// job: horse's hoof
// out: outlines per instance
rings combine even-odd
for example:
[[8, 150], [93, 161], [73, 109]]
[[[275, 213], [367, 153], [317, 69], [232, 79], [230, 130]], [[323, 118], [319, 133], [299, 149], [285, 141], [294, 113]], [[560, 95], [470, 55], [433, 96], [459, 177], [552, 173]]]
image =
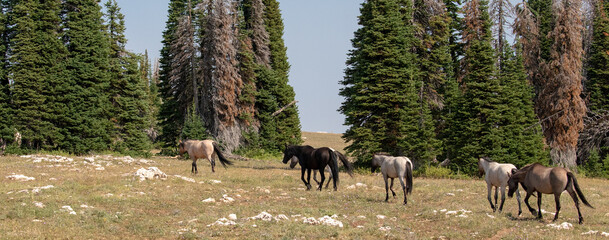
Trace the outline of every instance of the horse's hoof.
[[583, 224], [583, 218], [581, 218], [580, 217], [579, 222], [580, 225]]
[[519, 211], [517, 216], [521, 216], [522, 211]]

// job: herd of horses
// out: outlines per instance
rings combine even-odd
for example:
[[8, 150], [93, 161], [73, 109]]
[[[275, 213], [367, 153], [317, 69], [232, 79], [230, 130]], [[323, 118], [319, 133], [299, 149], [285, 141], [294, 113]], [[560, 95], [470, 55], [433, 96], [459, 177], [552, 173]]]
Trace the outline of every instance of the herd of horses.
[[[519, 211], [518, 216], [522, 214], [521, 203], [521, 197], [518, 189], [521, 185], [526, 193], [524, 201], [530, 212], [538, 218], [542, 218], [541, 206], [542, 194], [554, 194], [556, 210], [553, 221], [557, 220], [560, 209], [560, 196], [565, 190], [574, 201], [578, 214], [580, 224], [584, 223], [579, 206], [579, 198], [588, 207], [593, 208], [585, 198], [573, 173], [563, 167], [546, 167], [538, 163], [531, 164], [519, 169], [511, 164], [500, 164], [485, 157], [478, 160], [478, 167], [480, 175], [484, 174], [488, 192], [487, 198], [493, 211], [502, 211], [505, 200], [506, 188], [510, 198], [516, 193]], [[334, 183], [333, 187], [336, 192], [339, 181], [339, 172], [338, 161], [340, 160], [348, 174], [353, 178], [353, 167], [344, 155], [334, 149], [326, 147], [316, 148], [309, 146], [286, 146], [282, 163], [286, 164], [290, 161], [290, 167], [294, 168], [298, 163], [301, 167], [301, 179], [309, 191], [312, 187], [310, 180], [312, 169], [315, 174], [318, 170], [322, 179], [318, 182], [314, 174], [318, 190], [322, 190], [326, 179], [325, 171], [329, 171], [329, 178], [326, 184], [326, 189], [331, 179]], [[386, 197], [385, 202], [389, 199], [389, 189], [396, 196], [393, 190], [393, 183], [395, 178], [399, 179], [404, 195], [404, 204], [407, 205], [407, 195], [413, 191], [413, 164], [411, 160], [403, 156], [396, 157], [385, 154], [374, 154], [371, 165], [371, 169], [373, 173], [380, 167], [385, 184]], [[196, 163], [198, 159], [206, 159], [210, 161], [213, 173], [215, 165], [214, 155], [218, 158], [225, 168], [232, 163], [221, 152], [217, 143], [211, 140], [188, 140], [179, 143], [178, 149], [181, 156], [187, 152], [193, 162], [191, 172], [195, 174], [198, 172]], [[537, 200], [538, 210], [530, 206], [528, 201], [531, 196], [535, 196]], [[495, 203], [493, 204], [491, 194], [493, 186], [495, 188], [494, 197]], [[501, 193], [501, 204], [497, 202], [499, 189]], [[387, 179], [391, 179], [390, 186]], [[305, 171], [308, 175], [305, 180]]]

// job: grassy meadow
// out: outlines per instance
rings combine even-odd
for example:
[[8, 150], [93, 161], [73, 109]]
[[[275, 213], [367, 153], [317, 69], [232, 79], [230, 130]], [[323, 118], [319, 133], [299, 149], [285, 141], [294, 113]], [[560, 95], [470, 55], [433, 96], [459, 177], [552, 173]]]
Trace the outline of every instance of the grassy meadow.
[[[219, 165], [212, 174], [208, 162], [199, 161], [199, 175], [191, 175], [190, 161], [176, 158], [156, 157], [148, 159], [135, 159], [113, 156], [66, 156], [70, 159], [54, 156], [37, 155], [28, 157], [14, 156], [0, 156], [0, 239], [32, 239], [42, 238], [59, 239], [206, 239], [211, 238], [234, 239], [379, 239], [555, 239], [606, 238], [601, 233], [609, 231], [609, 180], [578, 178], [584, 194], [595, 209], [582, 207], [585, 223], [578, 226], [576, 208], [567, 193], [562, 195], [562, 208], [557, 224], [565, 222], [572, 224], [572, 228], [557, 230], [548, 225], [553, 217], [554, 203], [552, 195], [543, 195], [543, 208], [546, 212], [542, 221], [536, 220], [527, 210], [518, 218], [516, 199], [507, 199], [502, 213], [492, 213], [486, 198], [486, 185], [481, 179], [460, 180], [415, 178], [413, 194], [409, 196], [408, 205], [403, 206], [399, 181], [394, 187], [398, 196], [386, 203], [382, 176], [370, 174], [357, 174], [352, 178], [342, 172], [339, 191], [305, 191], [298, 169], [290, 169], [278, 160], [237, 161], [225, 170]], [[139, 168], [156, 167], [166, 174], [167, 178], [140, 181], [134, 174]], [[314, 218], [318, 221], [324, 216], [341, 223], [343, 227], [308, 223]], [[7, 178], [15, 173], [34, 178], [24, 181]], [[268, 213], [266, 219], [250, 219], [264, 212]], [[231, 221], [234, 225], [213, 224], [221, 218], [224, 223]], [[529, 200], [536, 207], [536, 197]], [[310, 141], [317, 139], [303, 134]]]

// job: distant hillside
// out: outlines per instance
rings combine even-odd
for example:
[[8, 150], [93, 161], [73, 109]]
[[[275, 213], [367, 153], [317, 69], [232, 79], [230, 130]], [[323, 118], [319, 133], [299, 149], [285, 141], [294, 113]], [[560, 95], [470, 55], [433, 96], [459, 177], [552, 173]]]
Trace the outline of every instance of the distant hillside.
[[303, 145], [310, 145], [314, 147], [329, 147], [337, 150], [344, 153], [344, 149], [347, 145], [342, 138], [342, 134], [330, 133], [306, 132], [302, 132], [302, 137], [304, 141]]

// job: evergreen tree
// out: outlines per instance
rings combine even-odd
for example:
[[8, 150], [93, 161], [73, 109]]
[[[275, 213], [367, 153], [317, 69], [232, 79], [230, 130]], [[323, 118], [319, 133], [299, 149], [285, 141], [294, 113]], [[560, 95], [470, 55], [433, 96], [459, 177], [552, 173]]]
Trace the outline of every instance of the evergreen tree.
[[536, 162], [547, 162], [549, 154], [544, 150], [543, 141], [543, 136], [535, 114], [533, 101], [534, 97], [533, 89], [528, 83], [522, 57], [520, 44], [516, 46], [516, 53], [513, 52], [511, 46], [505, 42], [499, 68], [499, 78], [503, 91], [501, 98], [502, 105], [498, 109], [500, 112], [502, 129], [502, 135], [503, 141], [500, 148], [490, 154], [497, 157], [500, 161], [514, 164], [519, 167]]
[[115, 0], [110, 0], [105, 4], [107, 12], [106, 16], [108, 20], [108, 34], [110, 38], [110, 63], [109, 70], [111, 77], [110, 100], [113, 104], [112, 113], [114, 124], [114, 134], [117, 134], [113, 138], [114, 149], [120, 152], [134, 151], [139, 152], [150, 149], [150, 142], [144, 130], [150, 125], [148, 122], [149, 109], [148, 105], [147, 79], [142, 73], [139, 66], [140, 58], [134, 54], [127, 51], [125, 47], [127, 40], [124, 35], [125, 28], [124, 23], [124, 15], [120, 12], [120, 8]]
[[36, 1], [21, 1], [14, 7], [15, 21], [15, 33], [12, 51], [12, 75], [14, 90], [12, 102], [14, 110], [14, 126], [21, 133], [24, 146], [36, 149], [51, 149], [62, 136], [54, 124], [56, 115], [54, 86], [58, 81], [61, 63], [65, 55], [65, 49], [59, 39], [60, 13], [61, 1], [47, 1], [43, 3]]
[[463, 36], [465, 42], [464, 73], [460, 88], [463, 92], [462, 96], [456, 100], [458, 107], [451, 116], [448, 131], [450, 132], [447, 146], [451, 156], [451, 167], [472, 175], [476, 169], [475, 163], [478, 157], [486, 156], [497, 157], [491, 153], [501, 147], [501, 136], [498, 127], [500, 120], [500, 113], [496, 110], [500, 102], [499, 96], [503, 94], [499, 81], [495, 76], [495, 56], [491, 44], [492, 38], [490, 29], [491, 25], [488, 13], [488, 1], [471, 0], [464, 5], [465, 15], [465, 28]]
[[[273, 77], [264, 81], [277, 80], [276, 82], [268, 82], [272, 85], [264, 86], [262, 88], [275, 88], [275, 91], [270, 93], [277, 102], [277, 108], [268, 113], [269, 115], [280, 108], [293, 102], [295, 98], [295, 94], [293, 88], [288, 84], [289, 64], [287, 58], [286, 48], [283, 39], [284, 27], [283, 22], [279, 8], [279, 3], [275, 0], [263, 0], [264, 6], [264, 24], [269, 35], [270, 63], [271, 67], [277, 77]], [[286, 144], [300, 144], [302, 141], [301, 137], [300, 122], [296, 105], [293, 105], [277, 115], [273, 117], [275, 122], [278, 135], [275, 142], [280, 147]], [[267, 129], [272, 130], [272, 126]], [[275, 84], [275, 87], [270, 86]], [[263, 129], [265, 126], [261, 126]]]
[[101, 8], [95, 0], [66, 0], [64, 6], [65, 18], [63, 38], [69, 52], [61, 85], [58, 99], [68, 107], [60, 118], [62, 132], [66, 137], [59, 147], [73, 153], [85, 153], [91, 151], [100, 151], [109, 149], [111, 139], [112, 125], [109, 114], [112, 107], [109, 100], [108, 88], [110, 87], [110, 81], [108, 73], [109, 65], [109, 42], [103, 22]]
[[339, 93], [346, 98], [339, 110], [347, 116], [345, 124], [350, 126], [343, 137], [352, 144], [345, 149], [356, 156], [359, 164], [364, 165], [369, 162], [373, 153], [378, 152], [388, 152], [394, 155], [405, 155], [418, 159], [426, 157], [424, 153], [428, 151], [427, 146], [423, 149], [416, 149], [422, 144], [428, 145], [428, 139], [423, 138], [420, 128], [429, 129], [423, 125], [431, 119], [426, 119], [425, 114], [428, 110], [419, 103], [418, 90], [422, 84], [418, 79], [418, 69], [415, 61], [416, 55], [410, 51], [415, 45], [415, 39], [412, 25], [407, 23], [412, 22], [413, 6], [405, 2], [404, 8], [395, 1], [377, 0], [365, 2], [362, 6], [359, 21], [361, 28], [356, 31], [352, 42], [354, 50], [350, 51], [344, 80], [340, 83], [346, 86]]
[[13, 119], [12, 121], [11, 95], [9, 77], [9, 69], [10, 65], [9, 56], [9, 44], [12, 39], [13, 34], [12, 25], [12, 10], [14, 1], [8, 0], [2, 0], [0, 3], [0, 8], [4, 10], [0, 12], [0, 147], [3, 151], [7, 144], [12, 142], [14, 132], [12, 127]]
[[601, 0], [596, 3], [595, 10], [595, 15], [594, 19], [592, 43], [590, 53], [590, 57], [588, 60], [588, 76], [586, 89], [588, 93], [589, 100], [588, 107], [591, 111], [596, 111], [609, 108], [609, 25], [609, 1]]

